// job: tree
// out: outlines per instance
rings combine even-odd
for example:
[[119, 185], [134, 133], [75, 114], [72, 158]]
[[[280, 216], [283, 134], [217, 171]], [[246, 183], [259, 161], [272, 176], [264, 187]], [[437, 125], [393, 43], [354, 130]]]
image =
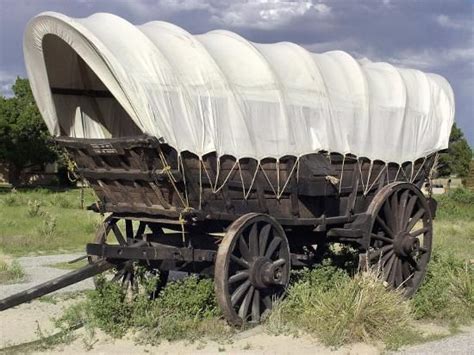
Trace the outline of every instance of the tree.
[[0, 97], [0, 162], [7, 165], [9, 169], [9, 178], [11, 185], [18, 185], [21, 172], [26, 168], [34, 166], [42, 166], [47, 163], [53, 162], [58, 158], [58, 154], [45, 124], [41, 117], [35, 102], [27, 79], [23, 79], [18, 77], [12, 88], [14, 96], [10, 98]]
[[449, 142], [449, 146], [447, 152], [440, 154], [439, 163], [440, 166], [438, 171], [440, 176], [445, 176], [456, 175], [460, 177], [466, 177], [469, 172], [469, 167], [472, 157], [472, 152], [467, 142], [461, 129], [454, 124], [451, 131]]

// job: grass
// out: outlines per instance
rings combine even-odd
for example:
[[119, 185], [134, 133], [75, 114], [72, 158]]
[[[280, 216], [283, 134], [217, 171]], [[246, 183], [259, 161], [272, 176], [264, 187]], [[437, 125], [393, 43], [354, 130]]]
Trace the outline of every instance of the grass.
[[25, 274], [23, 269], [17, 261], [5, 256], [0, 254], [0, 284], [9, 283], [19, 282], [24, 278]]
[[64, 270], [75, 270], [85, 266], [88, 264], [88, 261], [85, 259], [81, 260], [80, 260], [74, 263], [64, 262], [57, 263], [49, 265], [47, 266], [51, 267]]
[[108, 282], [100, 277], [98, 290], [90, 291], [85, 300], [68, 308], [62, 317], [56, 320], [57, 326], [61, 329], [70, 329], [82, 324], [93, 333], [96, 328], [115, 338], [120, 338], [127, 334], [134, 333], [138, 342], [149, 344], [156, 344], [163, 340], [194, 340], [209, 338], [221, 341], [229, 336], [232, 331], [221, 318], [214, 295], [213, 281], [209, 279], [202, 279], [192, 276], [182, 280], [170, 282], [161, 292], [155, 300], [150, 300], [148, 291], [157, 286], [151, 284], [145, 285], [145, 292], [134, 295], [132, 300], [128, 299], [123, 289], [116, 283]]
[[[376, 274], [372, 272], [358, 274], [351, 278], [332, 266], [322, 266], [307, 272], [307, 275], [293, 285], [289, 289], [287, 298], [274, 309], [267, 321], [266, 326], [271, 333], [294, 333], [304, 332], [317, 336], [322, 343], [329, 346], [339, 346], [352, 342], [370, 342], [383, 341], [393, 334], [403, 332], [410, 328], [411, 310], [409, 303], [399, 291], [388, 291]], [[327, 275], [338, 275], [332, 278]]]
[[[80, 208], [80, 189], [72, 189], [64, 191], [44, 189], [24, 189], [0, 194], [0, 251], [6, 254], [17, 256], [40, 253], [56, 253], [66, 251], [82, 250], [87, 242], [91, 241], [96, 229], [100, 223], [101, 217], [95, 213]], [[95, 200], [91, 190], [85, 190], [85, 206], [89, 205]]]

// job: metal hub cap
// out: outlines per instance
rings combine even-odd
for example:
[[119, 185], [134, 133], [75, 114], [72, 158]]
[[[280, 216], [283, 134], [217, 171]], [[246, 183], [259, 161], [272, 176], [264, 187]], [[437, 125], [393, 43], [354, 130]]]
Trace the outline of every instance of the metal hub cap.
[[413, 256], [417, 254], [420, 248], [420, 239], [413, 237], [411, 237], [409, 233], [405, 232], [396, 236], [394, 243], [394, 250], [396, 255], [401, 256]]
[[284, 283], [283, 277], [284, 273], [283, 267], [285, 263], [285, 259], [279, 259], [274, 262], [267, 258], [263, 257], [259, 257], [251, 264], [250, 269], [250, 280], [252, 285], [257, 288], [262, 289], [274, 285], [283, 285]]

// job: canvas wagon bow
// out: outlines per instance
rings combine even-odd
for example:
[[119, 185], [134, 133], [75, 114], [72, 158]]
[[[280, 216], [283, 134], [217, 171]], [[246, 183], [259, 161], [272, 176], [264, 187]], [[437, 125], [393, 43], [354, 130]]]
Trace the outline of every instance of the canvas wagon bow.
[[446, 148], [454, 115], [453, 93], [447, 81], [437, 75], [356, 59], [341, 51], [314, 54], [293, 43], [257, 44], [228, 31], [216, 31], [194, 36], [180, 28], [164, 22], [151, 22], [137, 27], [111, 14], [97, 14], [85, 19], [74, 19], [55, 13], [44, 13], [32, 19], [25, 33], [24, 50], [32, 90], [48, 129], [77, 165], [77, 173], [93, 187], [99, 201], [90, 208], [107, 216], [87, 249], [90, 265], [0, 302], [3, 310], [112, 268], [115, 280], [127, 288], [134, 288], [136, 264], [164, 281], [171, 269], [214, 276], [217, 300], [229, 323], [257, 322], [287, 288], [291, 268], [315, 265], [329, 243], [346, 243], [359, 251], [361, 267], [380, 267], [389, 286], [404, 288], [408, 296], [414, 293], [422, 281], [431, 254], [435, 201], [425, 197], [419, 188], [429, 179], [439, 151]]

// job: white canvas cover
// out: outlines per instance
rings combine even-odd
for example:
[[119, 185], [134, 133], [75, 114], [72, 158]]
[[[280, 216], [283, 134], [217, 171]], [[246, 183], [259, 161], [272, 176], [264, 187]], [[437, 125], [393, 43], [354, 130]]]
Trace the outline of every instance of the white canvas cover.
[[[180, 151], [190, 151], [200, 156], [216, 151], [219, 156], [231, 155], [237, 158], [250, 157], [260, 160], [267, 157], [280, 158], [286, 155], [299, 156], [323, 150], [399, 164], [417, 159], [446, 148], [454, 116], [454, 97], [449, 83], [441, 76], [366, 60], [358, 61], [345, 52], [333, 51], [320, 54], [312, 53], [293, 43], [258, 44], [248, 41], [234, 33], [220, 30], [194, 36], [170, 23], [155, 21], [137, 27], [113, 14], [99, 13], [86, 18], [76, 19], [48, 11], [33, 18], [28, 25], [24, 37], [24, 51], [27, 71], [38, 107], [52, 134], [92, 138], [134, 135], [144, 133], [158, 137]], [[58, 88], [110, 91], [112, 97], [52, 94], [51, 87]]]

